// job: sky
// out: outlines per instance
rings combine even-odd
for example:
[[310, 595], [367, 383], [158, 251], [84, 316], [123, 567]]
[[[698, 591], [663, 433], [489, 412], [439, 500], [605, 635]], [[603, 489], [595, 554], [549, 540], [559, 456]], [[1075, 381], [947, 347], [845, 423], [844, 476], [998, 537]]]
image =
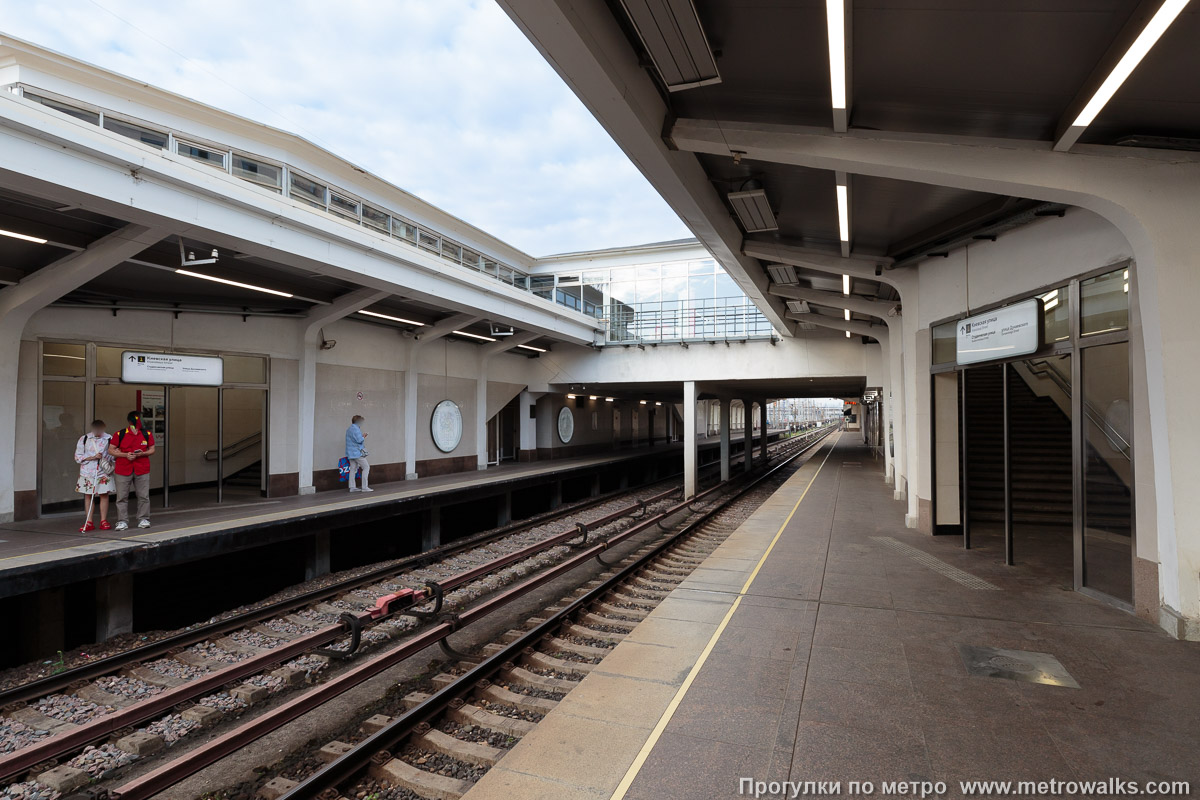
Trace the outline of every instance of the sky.
[[0, 31], [200, 101], [300, 135], [535, 256], [689, 237], [689, 232], [565, 84], [493, 0], [204, 0], [155, 0], [0, 0]]

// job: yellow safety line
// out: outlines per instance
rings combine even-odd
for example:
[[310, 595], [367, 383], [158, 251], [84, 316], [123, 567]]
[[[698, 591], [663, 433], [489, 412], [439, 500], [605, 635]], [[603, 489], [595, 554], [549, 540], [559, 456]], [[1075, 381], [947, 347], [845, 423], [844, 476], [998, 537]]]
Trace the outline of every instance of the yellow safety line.
[[611, 796], [609, 800], [623, 800], [649, 755], [654, 748], [699, 672], [705, 663], [764, 564], [809, 491], [833, 450], [832, 446], [778, 530], [727, 612], [674, 696], [645, 743]]

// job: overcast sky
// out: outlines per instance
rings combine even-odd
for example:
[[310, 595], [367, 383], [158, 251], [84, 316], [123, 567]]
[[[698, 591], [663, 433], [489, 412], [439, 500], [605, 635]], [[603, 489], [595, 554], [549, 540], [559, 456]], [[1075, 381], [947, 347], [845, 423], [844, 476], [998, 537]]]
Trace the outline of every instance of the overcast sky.
[[0, 30], [163, 88], [299, 134], [534, 255], [645, 243], [689, 236], [689, 232], [493, 0], [178, 0], [171, 2], [136, 0], [0, 0]]

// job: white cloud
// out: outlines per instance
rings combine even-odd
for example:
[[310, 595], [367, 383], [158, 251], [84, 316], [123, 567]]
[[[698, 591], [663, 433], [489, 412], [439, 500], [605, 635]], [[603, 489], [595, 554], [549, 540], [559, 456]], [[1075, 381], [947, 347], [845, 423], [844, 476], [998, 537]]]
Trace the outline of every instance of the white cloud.
[[221, 108], [301, 134], [415, 194], [535, 255], [641, 243], [687, 236], [685, 227], [514, 25], [491, 0], [393, 0], [389, 2], [302, 0], [297, 2], [221, 0], [150, 3], [143, 0], [59, 0], [53, 3], [0, 0], [0, 16], [8, 33]]

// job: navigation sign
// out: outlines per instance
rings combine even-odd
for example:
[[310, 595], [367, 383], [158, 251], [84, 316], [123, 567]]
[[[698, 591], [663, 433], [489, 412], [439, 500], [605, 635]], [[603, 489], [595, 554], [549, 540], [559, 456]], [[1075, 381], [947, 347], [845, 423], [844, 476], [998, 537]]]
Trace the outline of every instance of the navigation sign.
[[1031, 299], [962, 320], [957, 323], [956, 360], [959, 365], [971, 364], [1032, 354], [1039, 348], [1042, 340], [1043, 311], [1041, 298]]
[[121, 356], [122, 368], [121, 379], [123, 383], [211, 386], [220, 386], [223, 382], [223, 360], [219, 357], [124, 351]]

